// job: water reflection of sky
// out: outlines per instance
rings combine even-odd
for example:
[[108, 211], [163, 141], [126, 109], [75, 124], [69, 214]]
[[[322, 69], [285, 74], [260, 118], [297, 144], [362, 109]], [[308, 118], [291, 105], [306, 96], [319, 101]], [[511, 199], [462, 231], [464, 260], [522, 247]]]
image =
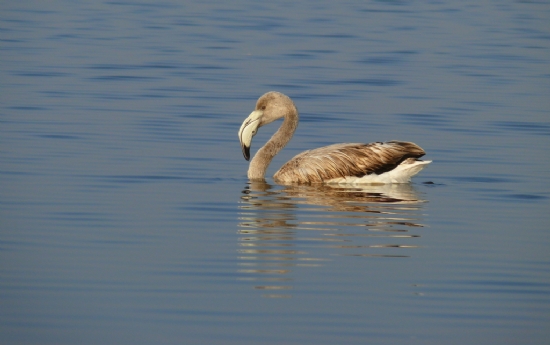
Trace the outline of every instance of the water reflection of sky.
[[[1, 10], [0, 175], [0, 344], [85, 344], [180, 344], [344, 344], [459, 344], [548, 343], [550, 311], [549, 210], [550, 190], [549, 54], [548, 23], [550, 8], [546, 1], [394, 1], [336, 2], [166, 1], [150, 3], [121, 0], [101, 2], [3, 1]], [[338, 142], [405, 140], [420, 144], [434, 163], [415, 178], [412, 198], [387, 192], [249, 185], [242, 194], [247, 168], [235, 133], [261, 93], [279, 90], [295, 99], [302, 121], [291, 143], [273, 160], [268, 176], [298, 152]], [[255, 136], [255, 150], [276, 130], [276, 123]], [[260, 298], [263, 294], [293, 299]]]

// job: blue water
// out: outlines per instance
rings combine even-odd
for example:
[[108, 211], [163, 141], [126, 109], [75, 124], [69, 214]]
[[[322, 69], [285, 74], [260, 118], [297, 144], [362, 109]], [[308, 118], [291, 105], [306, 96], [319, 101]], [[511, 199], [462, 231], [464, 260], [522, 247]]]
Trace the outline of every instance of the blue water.
[[[550, 213], [550, 116], [550, 4], [542, 1], [444, 1], [420, 3], [404, 1], [334, 2], [159, 2], [104, 1], [100, 2], [37, 1], [2, 3], [0, 18], [0, 344], [547, 344], [550, 337]], [[339, 142], [412, 141], [423, 147], [432, 163], [408, 185], [356, 188], [278, 185], [269, 177], [265, 183], [249, 183], [236, 132], [262, 93], [275, 89], [292, 97], [300, 111], [301, 123], [291, 143], [275, 158], [267, 173], [271, 176], [284, 162], [303, 150]], [[279, 123], [262, 128], [252, 144], [252, 154], [271, 136]]]

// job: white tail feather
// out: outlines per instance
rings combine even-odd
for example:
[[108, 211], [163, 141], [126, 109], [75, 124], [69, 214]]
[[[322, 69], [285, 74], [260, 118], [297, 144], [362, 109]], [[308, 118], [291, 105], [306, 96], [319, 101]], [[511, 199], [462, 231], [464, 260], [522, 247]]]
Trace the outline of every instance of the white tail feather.
[[375, 174], [369, 174], [362, 177], [353, 177], [353, 176], [342, 178], [337, 178], [327, 181], [327, 183], [334, 184], [377, 184], [404, 183], [410, 182], [411, 178], [422, 170], [427, 165], [433, 161], [427, 161], [417, 160], [411, 161], [407, 160], [392, 170], [379, 175]]

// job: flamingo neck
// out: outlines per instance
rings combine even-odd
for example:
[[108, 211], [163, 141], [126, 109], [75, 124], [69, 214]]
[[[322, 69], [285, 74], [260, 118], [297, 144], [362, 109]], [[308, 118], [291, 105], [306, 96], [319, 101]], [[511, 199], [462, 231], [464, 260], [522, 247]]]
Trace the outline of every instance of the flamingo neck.
[[282, 150], [291, 139], [298, 125], [299, 119], [298, 113], [296, 109], [295, 109], [285, 115], [283, 123], [279, 128], [262, 148], [260, 148], [251, 161], [248, 172], [248, 178], [252, 180], [264, 180], [266, 171], [273, 158]]

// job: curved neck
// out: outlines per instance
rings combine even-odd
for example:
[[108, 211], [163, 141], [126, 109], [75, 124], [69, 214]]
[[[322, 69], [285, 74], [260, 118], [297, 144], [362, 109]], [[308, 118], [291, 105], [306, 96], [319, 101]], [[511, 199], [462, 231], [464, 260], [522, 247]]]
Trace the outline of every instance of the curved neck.
[[267, 169], [272, 160], [286, 145], [291, 139], [298, 125], [299, 117], [295, 106], [293, 110], [284, 115], [284, 120], [281, 126], [264, 146], [258, 150], [250, 163], [248, 174], [248, 178], [252, 180], [263, 180]]

